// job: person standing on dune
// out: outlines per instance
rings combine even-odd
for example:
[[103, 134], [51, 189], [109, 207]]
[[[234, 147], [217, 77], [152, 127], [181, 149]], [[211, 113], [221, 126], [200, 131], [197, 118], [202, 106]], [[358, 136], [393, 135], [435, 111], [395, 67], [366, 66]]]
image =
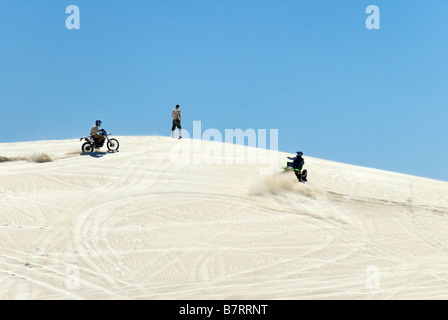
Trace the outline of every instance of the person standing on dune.
[[182, 139], [182, 135], [181, 130], [182, 130], [181, 123], [181, 111], [179, 105], [176, 105], [175, 109], [172, 110], [172, 116], [173, 120], [172, 125], [172, 138], [174, 138], [174, 133], [176, 126], [179, 130], [179, 139]]

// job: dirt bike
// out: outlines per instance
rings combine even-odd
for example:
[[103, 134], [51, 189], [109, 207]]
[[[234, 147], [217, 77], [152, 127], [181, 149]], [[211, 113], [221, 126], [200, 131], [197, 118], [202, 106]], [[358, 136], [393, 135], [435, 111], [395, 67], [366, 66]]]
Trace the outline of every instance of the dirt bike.
[[287, 173], [285, 172], [293, 171], [296, 176], [298, 180], [298, 181], [303, 183], [307, 182], [307, 171], [306, 169], [302, 170], [297, 169], [290, 166], [288, 162], [287, 165], [287, 166], [281, 168], [283, 169], [282, 173]]
[[108, 137], [113, 134], [107, 134], [107, 133], [103, 128], [100, 132], [100, 133], [104, 138], [101, 143], [91, 136], [80, 137], [80, 141], [84, 140], [86, 141], [82, 146], [82, 152], [84, 153], [88, 153], [92, 152], [96, 149], [103, 147], [105, 141], [106, 142], [107, 140], [107, 147], [109, 151], [118, 151], [119, 145], [119, 143], [117, 139]]

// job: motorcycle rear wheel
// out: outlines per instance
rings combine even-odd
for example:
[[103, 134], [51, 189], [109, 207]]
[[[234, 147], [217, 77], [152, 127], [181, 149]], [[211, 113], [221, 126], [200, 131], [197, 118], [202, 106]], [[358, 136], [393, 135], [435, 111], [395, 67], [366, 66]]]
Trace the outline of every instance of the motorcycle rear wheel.
[[94, 151], [94, 147], [91, 143], [87, 142], [86, 142], [82, 145], [82, 149], [83, 153], [90, 153]]

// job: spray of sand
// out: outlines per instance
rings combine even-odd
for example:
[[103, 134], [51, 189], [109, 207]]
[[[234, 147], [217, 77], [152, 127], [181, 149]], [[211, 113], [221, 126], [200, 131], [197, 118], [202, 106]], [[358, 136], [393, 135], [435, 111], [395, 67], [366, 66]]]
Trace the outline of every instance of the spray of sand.
[[51, 162], [58, 160], [58, 157], [54, 155], [46, 153], [32, 153], [34, 154], [20, 156], [16, 156], [10, 157], [0, 156], [0, 163], [5, 162], [25, 161], [32, 162], [40, 163]]
[[293, 173], [282, 173], [266, 176], [257, 176], [249, 183], [248, 194], [262, 206], [277, 211], [298, 214], [307, 215], [317, 219], [336, 220], [343, 223], [349, 223], [346, 216], [336, 205], [329, 202], [326, 198], [315, 195], [312, 187], [299, 182]]

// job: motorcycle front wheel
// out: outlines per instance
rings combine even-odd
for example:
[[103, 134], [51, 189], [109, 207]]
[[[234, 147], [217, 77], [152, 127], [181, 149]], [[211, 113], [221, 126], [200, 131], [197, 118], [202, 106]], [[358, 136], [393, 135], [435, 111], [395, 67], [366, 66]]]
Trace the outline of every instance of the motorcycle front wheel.
[[82, 146], [82, 152], [85, 153], [89, 153], [94, 151], [94, 148], [92, 144], [88, 142], [85, 142]]
[[114, 139], [109, 139], [107, 143], [107, 146], [108, 150], [113, 151], [117, 151], [119, 147], [119, 143], [118, 140]]

